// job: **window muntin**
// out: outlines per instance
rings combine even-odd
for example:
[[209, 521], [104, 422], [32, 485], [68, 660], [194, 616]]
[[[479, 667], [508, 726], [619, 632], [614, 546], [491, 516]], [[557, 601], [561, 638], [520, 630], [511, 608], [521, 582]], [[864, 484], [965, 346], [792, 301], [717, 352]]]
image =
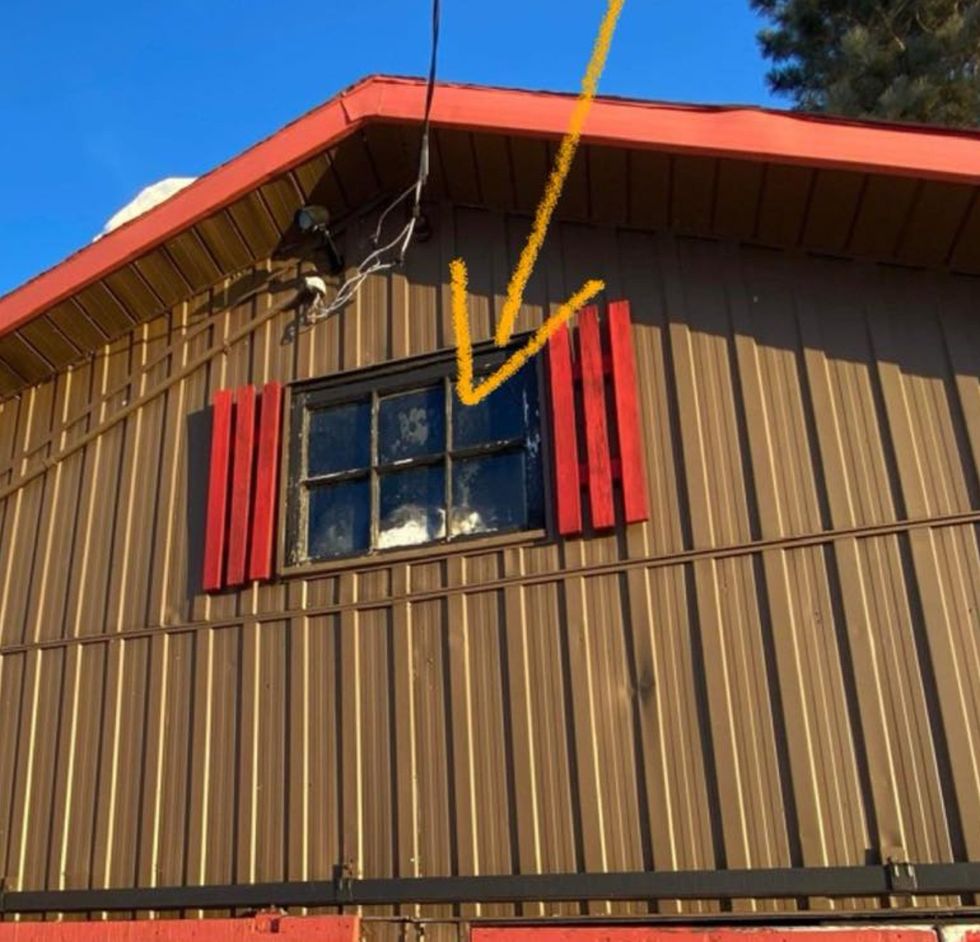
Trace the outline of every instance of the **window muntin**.
[[[463, 406], [454, 394], [451, 359], [419, 368], [390, 369], [352, 381], [309, 385], [294, 393], [287, 545], [291, 565], [445, 541], [477, 535], [535, 528], [544, 525], [537, 373], [531, 364], [476, 406]], [[489, 373], [507, 351], [477, 359], [477, 372]]]

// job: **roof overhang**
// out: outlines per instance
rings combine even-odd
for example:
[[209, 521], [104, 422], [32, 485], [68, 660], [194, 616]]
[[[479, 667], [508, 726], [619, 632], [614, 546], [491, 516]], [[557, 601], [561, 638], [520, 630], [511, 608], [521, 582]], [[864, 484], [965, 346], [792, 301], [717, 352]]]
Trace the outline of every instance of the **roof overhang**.
[[[980, 182], [980, 134], [924, 127], [850, 122], [747, 107], [701, 107], [601, 98], [594, 103], [582, 138], [587, 144], [834, 169], [975, 186]], [[425, 84], [421, 80], [373, 76], [360, 82], [208, 174], [173, 197], [0, 298], [0, 337], [8, 334], [259, 187], [374, 123], [418, 123], [423, 111]], [[441, 129], [558, 139], [565, 131], [574, 100], [572, 95], [456, 85], [440, 85], [434, 99], [432, 122]]]
[[[582, 139], [593, 143], [859, 170], [974, 184], [980, 181], [980, 136], [973, 133], [950, 133], [939, 129], [850, 123], [757, 109], [677, 106], [616, 99], [596, 99]], [[0, 299], [0, 335], [15, 329], [33, 316], [197, 222], [372, 121], [419, 121], [423, 110], [425, 84], [419, 80], [370, 76], [206, 175], [164, 203], [89, 246]], [[565, 132], [574, 96], [549, 93], [441, 84], [434, 99], [432, 120], [439, 127], [557, 137]]]

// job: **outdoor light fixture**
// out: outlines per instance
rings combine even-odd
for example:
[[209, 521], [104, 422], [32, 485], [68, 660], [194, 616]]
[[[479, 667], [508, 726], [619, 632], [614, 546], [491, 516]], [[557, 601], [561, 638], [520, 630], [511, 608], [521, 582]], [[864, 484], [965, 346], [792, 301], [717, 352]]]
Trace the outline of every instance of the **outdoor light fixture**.
[[295, 222], [300, 231], [306, 233], [313, 232], [327, 228], [329, 223], [329, 211], [324, 207], [316, 205], [308, 205], [301, 208], [295, 213]]
[[331, 274], [337, 274], [344, 269], [344, 261], [335, 244], [329, 228], [330, 214], [325, 207], [317, 205], [309, 205], [300, 208], [295, 214], [294, 222], [299, 231], [305, 235], [312, 236], [317, 240], [317, 247], [325, 252], [329, 261], [329, 270]]

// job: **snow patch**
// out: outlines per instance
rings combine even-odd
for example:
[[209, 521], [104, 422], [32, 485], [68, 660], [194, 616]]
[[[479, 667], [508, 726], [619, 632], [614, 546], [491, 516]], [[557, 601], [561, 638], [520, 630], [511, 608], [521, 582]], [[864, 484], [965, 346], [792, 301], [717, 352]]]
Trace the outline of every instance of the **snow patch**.
[[102, 230], [92, 241], [95, 241], [128, 222], [143, 214], [168, 199], [195, 181], [197, 177], [168, 177], [144, 188], [136, 197], [117, 212], [108, 220]]

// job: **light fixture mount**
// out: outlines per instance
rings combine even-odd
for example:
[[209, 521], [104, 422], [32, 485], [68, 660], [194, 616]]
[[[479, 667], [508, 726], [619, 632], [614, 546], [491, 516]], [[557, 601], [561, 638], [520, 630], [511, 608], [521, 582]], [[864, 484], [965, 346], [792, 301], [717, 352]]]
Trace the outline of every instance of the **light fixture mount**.
[[294, 223], [299, 232], [314, 240], [315, 248], [323, 252], [327, 257], [330, 274], [337, 275], [344, 269], [344, 260], [335, 243], [330, 230], [330, 212], [324, 207], [319, 205], [311, 204], [302, 207], [295, 212]]

